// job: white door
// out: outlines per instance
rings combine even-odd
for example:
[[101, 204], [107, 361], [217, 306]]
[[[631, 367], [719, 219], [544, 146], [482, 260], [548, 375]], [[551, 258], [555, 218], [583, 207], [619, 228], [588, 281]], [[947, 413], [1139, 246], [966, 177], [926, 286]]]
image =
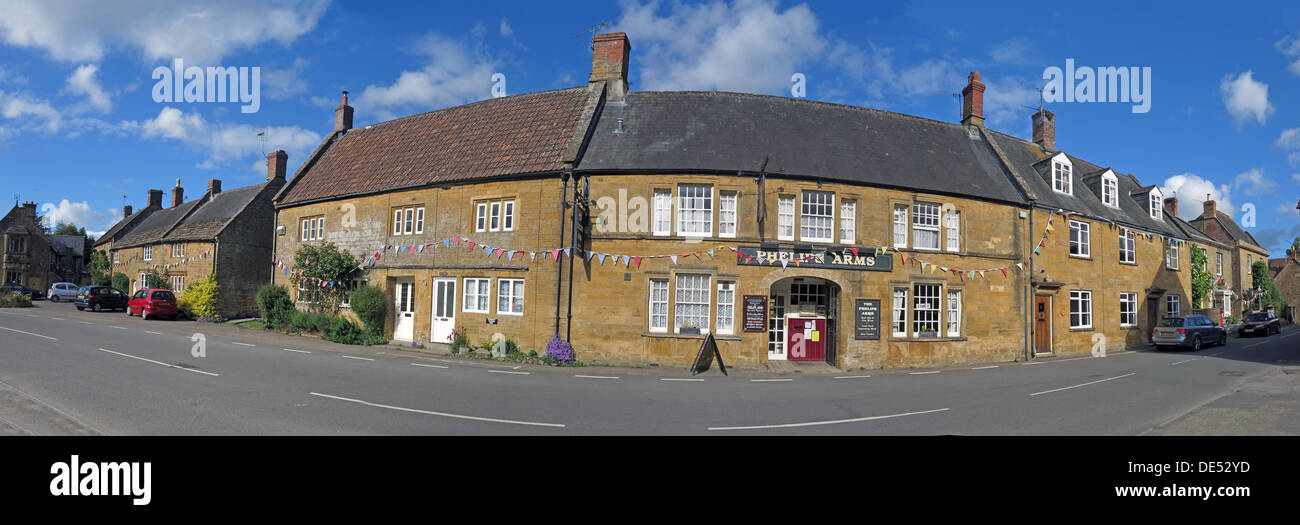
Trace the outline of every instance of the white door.
[[450, 343], [452, 333], [455, 327], [455, 313], [456, 283], [455, 279], [436, 279], [433, 285], [433, 298], [431, 330], [430, 342], [439, 343]]
[[400, 341], [412, 341], [414, 321], [413, 316], [413, 283], [409, 282], [402, 282], [397, 284], [395, 310], [397, 314], [395, 321], [394, 335], [393, 338]]

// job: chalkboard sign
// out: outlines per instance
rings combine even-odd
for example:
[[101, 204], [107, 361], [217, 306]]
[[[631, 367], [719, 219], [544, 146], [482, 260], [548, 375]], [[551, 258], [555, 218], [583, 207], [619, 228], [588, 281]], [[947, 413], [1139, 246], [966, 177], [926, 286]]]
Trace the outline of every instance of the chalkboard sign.
[[743, 332], [763, 332], [767, 330], [767, 297], [762, 295], [744, 295], [744, 317]]
[[880, 340], [880, 300], [876, 299], [855, 299], [855, 340]]

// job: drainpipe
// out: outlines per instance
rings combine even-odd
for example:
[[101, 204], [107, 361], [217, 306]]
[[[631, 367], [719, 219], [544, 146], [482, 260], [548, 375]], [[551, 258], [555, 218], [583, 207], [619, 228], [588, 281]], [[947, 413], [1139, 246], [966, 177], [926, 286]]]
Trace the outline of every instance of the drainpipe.
[[[1034, 266], [1035, 260], [1032, 256], [1033, 248], [1036, 242], [1035, 236], [1033, 208], [1032, 204], [1027, 207], [1029, 218], [1029, 225], [1027, 235], [1030, 245], [1026, 253], [1030, 255], [1026, 291], [1027, 297], [1026, 308], [1030, 314], [1025, 320], [1028, 336], [1025, 347], [1025, 362], [1029, 362], [1031, 358], [1035, 341], [1036, 315], [1036, 298], [1033, 292]], [[1047, 312], [1049, 316], [1052, 312]]]
[[[559, 246], [563, 247], [565, 235], [565, 216], [568, 182], [571, 175], [570, 170], [566, 169], [561, 175], [563, 185], [560, 202], [561, 213], [560, 214], [561, 222], [559, 230], [561, 236]], [[561, 293], [563, 278], [563, 266], [557, 263], [557, 275], [556, 298], [554, 329], [554, 334], [558, 337], [560, 325]]]
[[[569, 261], [569, 279], [566, 321], [566, 336], [565, 340], [571, 342], [572, 302], [573, 274], [574, 259], [578, 256], [577, 248], [578, 234], [578, 223], [577, 210], [580, 203], [585, 202], [589, 188], [589, 177], [584, 177], [584, 186], [581, 190], [578, 185], [578, 180], [574, 179], [574, 189], [575, 193], [574, 204], [571, 209], [573, 214], [572, 221], [572, 230], [571, 241], [576, 245], [571, 247]], [[581, 204], [583, 207], [587, 204]]]

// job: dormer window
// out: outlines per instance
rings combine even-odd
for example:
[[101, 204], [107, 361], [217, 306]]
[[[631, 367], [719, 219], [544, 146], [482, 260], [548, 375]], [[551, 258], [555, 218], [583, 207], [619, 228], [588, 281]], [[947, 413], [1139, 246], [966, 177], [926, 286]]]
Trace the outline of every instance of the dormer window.
[[1112, 172], [1108, 171], [1102, 175], [1102, 199], [1104, 204], [1110, 207], [1115, 208], [1119, 208], [1117, 179]]
[[1163, 221], [1163, 216], [1162, 212], [1163, 206], [1163, 199], [1161, 195], [1157, 190], [1153, 189], [1149, 195], [1149, 212], [1152, 219], [1159, 221]]
[[1053, 159], [1052, 164], [1052, 179], [1054, 192], [1055, 191], [1069, 195], [1072, 195], [1072, 165], [1067, 157], [1062, 154]]

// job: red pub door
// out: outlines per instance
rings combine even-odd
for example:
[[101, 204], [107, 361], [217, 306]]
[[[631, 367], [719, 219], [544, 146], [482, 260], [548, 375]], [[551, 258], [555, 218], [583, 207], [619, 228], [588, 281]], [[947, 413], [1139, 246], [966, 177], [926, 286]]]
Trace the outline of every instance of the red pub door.
[[787, 334], [788, 359], [794, 361], [824, 361], [827, 335], [826, 328], [826, 319], [809, 319], [792, 317], [788, 319]]

